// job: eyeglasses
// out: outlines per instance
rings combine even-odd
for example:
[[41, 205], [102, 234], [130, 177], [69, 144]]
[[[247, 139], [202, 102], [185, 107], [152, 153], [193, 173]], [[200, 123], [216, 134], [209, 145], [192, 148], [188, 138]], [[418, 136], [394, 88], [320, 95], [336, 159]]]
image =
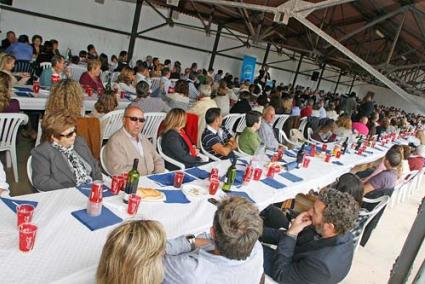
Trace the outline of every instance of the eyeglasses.
[[66, 134], [59, 134], [60, 137], [70, 138], [76, 133], [76, 129], [73, 129], [70, 133]]
[[143, 117], [139, 117], [127, 116], [125, 117], [129, 119], [134, 122], [140, 121], [138, 122], [143, 123], [145, 122], [145, 118]]

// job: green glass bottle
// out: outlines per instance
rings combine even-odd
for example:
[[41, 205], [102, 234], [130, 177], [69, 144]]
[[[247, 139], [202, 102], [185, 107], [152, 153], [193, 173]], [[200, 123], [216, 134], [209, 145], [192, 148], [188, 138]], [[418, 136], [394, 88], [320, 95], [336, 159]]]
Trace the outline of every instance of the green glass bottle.
[[225, 176], [224, 183], [222, 189], [225, 192], [229, 192], [231, 191], [231, 187], [233, 184], [236, 178], [237, 171], [236, 170], [236, 158], [234, 159], [232, 159], [232, 163], [228, 169]]
[[139, 161], [139, 159], [134, 159], [133, 165], [132, 169], [128, 172], [128, 177], [125, 190], [123, 197], [123, 199], [124, 203], [128, 203], [129, 194], [130, 195], [136, 192], [138, 185], [140, 175], [137, 169]]

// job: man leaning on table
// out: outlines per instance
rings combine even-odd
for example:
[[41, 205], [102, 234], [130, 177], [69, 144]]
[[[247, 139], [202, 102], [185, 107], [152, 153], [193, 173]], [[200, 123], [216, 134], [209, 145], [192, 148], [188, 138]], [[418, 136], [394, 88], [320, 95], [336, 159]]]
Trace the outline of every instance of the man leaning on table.
[[257, 208], [242, 197], [230, 197], [221, 201], [214, 216], [213, 224], [210, 230], [212, 241], [202, 238], [196, 238], [192, 236], [183, 236], [167, 241], [164, 263], [165, 269], [165, 278], [163, 283], [181, 284], [222, 283], [250, 283], [259, 284], [263, 273], [262, 247], [258, 240], [261, 234], [263, 224]]
[[123, 127], [111, 136], [104, 149], [103, 158], [106, 167], [110, 174], [117, 175], [127, 172], [131, 169], [135, 158], [139, 158], [138, 171], [140, 175], [148, 175], [156, 173], [160, 173], [165, 171], [164, 161], [156, 151], [155, 148], [149, 140], [141, 136], [141, 132], [143, 128], [145, 120], [143, 111], [136, 105], [129, 105], [124, 112]]
[[[277, 245], [276, 250], [264, 245], [264, 272], [280, 283], [304, 283], [329, 284], [341, 282], [347, 275], [351, 267], [353, 256], [353, 236], [350, 231], [354, 225], [359, 213], [359, 206], [352, 196], [347, 193], [340, 192], [334, 189], [319, 192], [318, 198], [311, 209], [298, 215], [292, 222], [287, 230], [276, 228], [265, 227], [262, 236], [262, 242]], [[284, 223], [285, 216], [282, 212], [280, 221], [275, 223]], [[267, 223], [267, 217], [278, 218], [280, 217], [276, 214], [272, 216], [264, 216]]]

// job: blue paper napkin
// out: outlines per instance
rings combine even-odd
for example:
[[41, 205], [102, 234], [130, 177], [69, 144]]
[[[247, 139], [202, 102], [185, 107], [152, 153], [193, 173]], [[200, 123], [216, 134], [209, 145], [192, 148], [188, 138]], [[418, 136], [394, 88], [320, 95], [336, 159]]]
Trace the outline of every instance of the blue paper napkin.
[[365, 150], [364, 153], [369, 154], [373, 154], [373, 151]]
[[287, 186], [283, 184], [270, 177], [267, 178], [260, 181], [267, 185], [276, 189], [282, 189], [286, 187]]
[[229, 196], [237, 196], [242, 197], [248, 200], [249, 202], [254, 203], [256, 202], [251, 198], [250, 197], [247, 193], [238, 191], [231, 191], [226, 193]]
[[37, 206], [38, 202], [34, 201], [20, 200], [4, 198], [0, 198], [14, 213], [17, 213], [16, 207], [19, 205], [24, 204], [29, 204], [35, 207]]
[[375, 146], [375, 148], [373, 149], [375, 149], [382, 152], [383, 150], [384, 152], [384, 150], [380, 148]]
[[292, 182], [298, 182], [303, 181], [303, 178], [297, 176], [291, 173], [287, 172], [282, 172], [284, 173], [280, 173], [279, 175]]
[[288, 163], [284, 166], [286, 166], [288, 171], [292, 170], [293, 169], [297, 168], [298, 164], [296, 161], [295, 161]]
[[245, 160], [239, 159], [237, 160], [238, 162], [239, 163], [243, 165], [247, 165], [249, 163]]
[[196, 177], [200, 179], [205, 179], [209, 178], [210, 173], [204, 170], [200, 169], [196, 167], [189, 169], [185, 171], [186, 173], [191, 175], [192, 176]]
[[32, 97], [34, 96], [30, 93], [18, 91], [15, 91], [15, 94], [20, 97]]
[[296, 158], [296, 154], [294, 154], [294, 153], [287, 150], [285, 150], [284, 154], [287, 156], [291, 157]]
[[[148, 178], [158, 183], [159, 185], [164, 186], [172, 186], [174, 183], [174, 177], [175, 173], [173, 172], [169, 172], [169, 173], [154, 175], [149, 176]], [[185, 175], [184, 177], [183, 184], [186, 183], [190, 182], [195, 180], [195, 178], [189, 175]]]
[[[77, 187], [77, 189], [82, 193], [88, 197], [90, 196], [91, 192], [92, 184], [83, 184]], [[103, 187], [102, 196], [104, 197], [108, 197], [113, 195], [109, 187], [104, 184], [103, 183]]]
[[121, 222], [124, 220], [114, 214], [114, 213], [104, 206], [102, 208], [102, 213], [98, 216], [95, 217], [88, 215], [86, 209], [83, 209], [72, 212], [71, 213], [74, 217], [87, 227], [92, 231], [107, 227]]
[[161, 190], [165, 195], [166, 196], [166, 200], [165, 203], [179, 203], [183, 204], [190, 203], [190, 200], [188, 200], [184, 193], [180, 190]]
[[338, 161], [334, 161], [331, 163], [342, 166], [343, 165], [344, 165], [342, 162]]
[[22, 87], [15, 86], [14, 88], [19, 91], [22, 92], [28, 92], [32, 93], [33, 92], [32, 88]]

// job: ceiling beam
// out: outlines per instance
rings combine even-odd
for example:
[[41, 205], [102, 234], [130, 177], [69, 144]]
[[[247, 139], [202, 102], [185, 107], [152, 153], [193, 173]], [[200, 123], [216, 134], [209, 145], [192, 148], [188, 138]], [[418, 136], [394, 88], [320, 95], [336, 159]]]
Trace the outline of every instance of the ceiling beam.
[[401, 31], [403, 27], [407, 12], [407, 10], [406, 10], [403, 15], [402, 19], [400, 23], [396, 34], [394, 39], [388, 56], [386, 62], [386, 64], [389, 64], [390, 62], [394, 51], [400, 35]]

